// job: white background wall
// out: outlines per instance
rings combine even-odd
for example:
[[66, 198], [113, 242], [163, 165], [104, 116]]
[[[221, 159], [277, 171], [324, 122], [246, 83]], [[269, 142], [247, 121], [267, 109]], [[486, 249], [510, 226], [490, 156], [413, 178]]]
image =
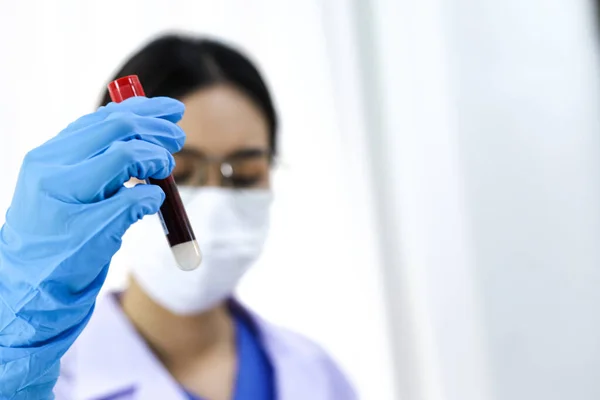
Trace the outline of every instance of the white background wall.
[[553, 399], [600, 399], [600, 319], [598, 314], [600, 274], [600, 192], [600, 116], [598, 42], [589, 1], [549, 0], [509, 1], [479, 0], [375, 0], [368, 3], [355, 1], [360, 37], [367, 37], [363, 58], [366, 100], [371, 137], [369, 149], [375, 173], [381, 176], [375, 185], [381, 201], [381, 229], [398, 241], [382, 248], [388, 289], [402, 298], [394, 311], [395, 352], [399, 368], [398, 383], [404, 399]]
[[[276, 197], [272, 234], [264, 257], [240, 288], [242, 298], [269, 319], [303, 333], [318, 341], [336, 358], [354, 382], [364, 399], [393, 400], [393, 380], [375, 238], [370, 220], [371, 208], [353, 198], [365, 184], [347, 173], [348, 162], [342, 157], [344, 133], [338, 124], [328, 56], [319, 1], [154, 1], [120, 1], [86, 2], [73, 0], [17, 2], [2, 0], [0, 10], [0, 91], [3, 95], [0, 101], [0, 164], [3, 172], [0, 178], [0, 209], [8, 207], [19, 164], [26, 151], [54, 135], [73, 119], [92, 110], [107, 79], [130, 52], [159, 31], [174, 28], [214, 34], [240, 44], [259, 61], [275, 93], [282, 119], [281, 144], [283, 166], [277, 172], [275, 184]], [[121, 285], [125, 266], [116, 264], [108, 285]]]
[[[456, 93], [462, 160], [467, 176], [466, 189], [477, 264], [476, 278], [482, 294], [494, 392], [497, 399], [600, 399], [600, 285], [600, 72], [597, 54], [600, 32], [595, 28], [589, 1], [536, 0], [532, 1], [460, 1], [446, 9], [453, 20], [451, 30], [455, 77], [460, 86]], [[457, 12], [468, 7], [478, 18]]]

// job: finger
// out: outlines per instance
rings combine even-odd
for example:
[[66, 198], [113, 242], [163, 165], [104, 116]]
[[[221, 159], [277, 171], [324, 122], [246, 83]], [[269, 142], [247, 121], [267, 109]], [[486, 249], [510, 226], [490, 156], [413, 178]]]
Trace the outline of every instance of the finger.
[[120, 189], [118, 193], [112, 197], [118, 210], [122, 210], [122, 216], [124, 223], [125, 231], [132, 224], [140, 220], [147, 215], [152, 215], [158, 213], [165, 198], [165, 194], [159, 186], [155, 185], [139, 185], [132, 188], [126, 188]]
[[141, 97], [134, 97], [119, 103], [109, 103], [104, 110], [110, 113], [117, 112], [131, 112], [139, 116], [157, 118], [163, 119], [175, 123], [179, 122], [183, 116], [185, 109], [185, 105], [178, 100], [167, 97], [155, 97], [151, 98]]
[[185, 140], [185, 134], [179, 126], [166, 120], [155, 118], [143, 117], [130, 113], [112, 113], [104, 120], [85, 129], [55, 138], [52, 143], [48, 143], [33, 151], [36, 159], [45, 161], [52, 160], [57, 164], [68, 165], [78, 163], [103, 153], [113, 143], [117, 141], [142, 140], [165, 148], [171, 153], [175, 153], [183, 147]]
[[99, 107], [97, 111], [93, 113], [85, 115], [69, 125], [64, 132], [66, 133], [81, 129], [104, 120], [112, 113], [117, 112], [130, 112], [139, 116], [158, 118], [166, 120], [175, 124], [180, 121], [185, 110], [185, 105], [181, 102], [172, 98], [164, 97], [147, 98], [145, 97], [134, 97], [119, 103], [110, 103], [105, 106]]
[[164, 148], [155, 144], [140, 140], [124, 141], [113, 142], [106, 151], [101, 154], [73, 166], [64, 173], [65, 179], [61, 179], [60, 185], [64, 185], [65, 191], [69, 191], [73, 202], [80, 203], [94, 203], [113, 196], [130, 178], [134, 177], [143, 180], [150, 178], [163, 179], [169, 176], [174, 167], [175, 163], [172, 155]]
[[164, 192], [157, 185], [138, 185], [132, 188], [127, 188], [123, 187], [112, 197], [100, 202], [94, 204], [93, 207], [95, 212], [91, 212], [91, 217], [98, 220], [90, 223], [96, 223], [108, 230], [108, 233], [121, 238], [128, 228], [133, 224], [147, 215], [157, 214], [164, 200], [165, 196]]

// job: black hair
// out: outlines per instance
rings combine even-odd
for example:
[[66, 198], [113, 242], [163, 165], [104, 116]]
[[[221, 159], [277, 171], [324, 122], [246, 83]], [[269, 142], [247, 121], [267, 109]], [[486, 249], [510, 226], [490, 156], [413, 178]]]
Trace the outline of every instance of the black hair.
[[[154, 39], [129, 58], [111, 80], [128, 75], [138, 75], [143, 85], [147, 97], [167, 96], [180, 100], [187, 95], [199, 89], [221, 83], [226, 83], [234, 86], [248, 96], [263, 113], [268, 123], [270, 148], [272, 155], [276, 153], [276, 142], [278, 119], [271, 95], [258, 69], [248, 57], [238, 50], [215, 40], [205, 38], [171, 34], [167, 34]], [[100, 105], [106, 105], [111, 101], [107, 90], [105, 90]]]

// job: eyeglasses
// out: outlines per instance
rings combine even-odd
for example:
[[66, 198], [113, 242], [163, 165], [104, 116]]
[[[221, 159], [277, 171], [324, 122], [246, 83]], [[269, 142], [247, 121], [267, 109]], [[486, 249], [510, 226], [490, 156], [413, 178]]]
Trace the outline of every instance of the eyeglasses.
[[187, 186], [206, 186], [212, 183], [223, 187], [244, 188], [260, 187], [266, 183], [273, 158], [271, 151], [263, 149], [246, 149], [235, 152], [225, 157], [210, 157], [196, 150], [184, 148], [174, 155], [176, 166], [173, 172], [174, 179], [178, 185]]

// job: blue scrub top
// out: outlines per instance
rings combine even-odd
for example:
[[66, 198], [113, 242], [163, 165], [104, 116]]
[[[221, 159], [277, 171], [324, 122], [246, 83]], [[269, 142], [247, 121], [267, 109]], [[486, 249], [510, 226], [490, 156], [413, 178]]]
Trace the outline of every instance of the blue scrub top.
[[[233, 400], [275, 400], [274, 375], [272, 366], [265, 351], [262, 347], [257, 334], [250, 322], [245, 316], [234, 314], [238, 363], [238, 369]], [[202, 399], [186, 391], [189, 400], [210, 400], [208, 399]]]

